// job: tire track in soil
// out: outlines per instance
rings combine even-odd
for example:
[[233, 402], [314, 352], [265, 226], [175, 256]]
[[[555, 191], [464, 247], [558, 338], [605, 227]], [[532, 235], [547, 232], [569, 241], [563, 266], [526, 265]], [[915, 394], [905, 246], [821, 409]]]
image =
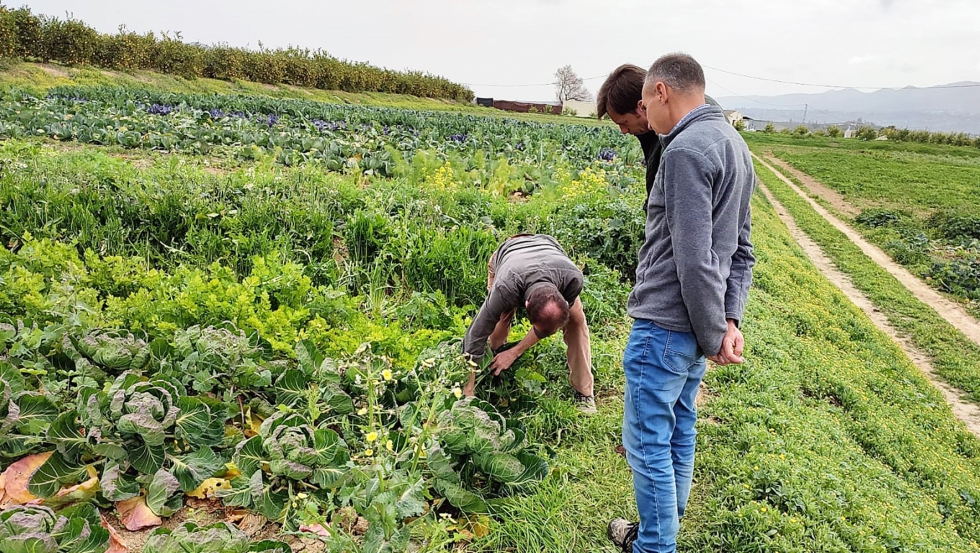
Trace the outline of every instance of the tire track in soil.
[[928, 356], [913, 345], [909, 339], [903, 336], [891, 325], [887, 319], [861, 291], [856, 288], [848, 276], [837, 268], [814, 241], [798, 227], [793, 217], [765, 186], [762, 182], [758, 180], [758, 186], [773, 207], [779, 218], [788, 227], [790, 234], [825, 277], [835, 285], [857, 306], [866, 314], [875, 326], [891, 338], [905, 353], [913, 363], [941, 393], [957, 419], [964, 423], [968, 430], [980, 438], [980, 405], [964, 401], [960, 397], [962, 392], [942, 380], [936, 373]]
[[861, 249], [861, 251], [894, 277], [919, 300], [933, 309], [950, 324], [979, 346], [980, 344], [980, 322], [958, 304], [948, 299], [893, 260], [884, 251], [867, 241], [855, 230], [828, 211], [769, 163], [770, 158], [764, 159], [753, 153], [753, 157], [774, 174], [796, 193], [808, 202], [815, 211]]
[[763, 155], [768, 162], [787, 172], [806, 186], [808, 191], [815, 194], [827, 202], [839, 212], [851, 217], [859, 215], [862, 211], [850, 203], [842, 194], [818, 181], [809, 175], [798, 170], [793, 167], [788, 163], [776, 157], [769, 151], [764, 151]]

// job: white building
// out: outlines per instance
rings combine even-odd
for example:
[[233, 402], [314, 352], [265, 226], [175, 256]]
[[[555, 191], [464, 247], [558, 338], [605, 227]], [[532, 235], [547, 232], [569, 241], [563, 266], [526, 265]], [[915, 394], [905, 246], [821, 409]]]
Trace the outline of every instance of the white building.
[[743, 120], [743, 115], [736, 110], [724, 110], [724, 114], [727, 120], [730, 125], [734, 126]]
[[563, 113], [567, 114], [569, 109], [573, 110], [578, 117], [595, 117], [597, 113], [597, 105], [595, 101], [585, 101], [567, 100], [562, 104], [563, 108]]

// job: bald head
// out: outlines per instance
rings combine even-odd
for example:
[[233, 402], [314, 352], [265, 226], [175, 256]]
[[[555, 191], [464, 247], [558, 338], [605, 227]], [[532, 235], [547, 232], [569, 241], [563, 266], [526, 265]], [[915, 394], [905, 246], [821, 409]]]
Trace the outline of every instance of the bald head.
[[557, 287], [549, 283], [535, 287], [526, 299], [526, 307], [529, 319], [539, 337], [550, 335], [564, 327], [568, 320], [570, 311], [568, 303], [561, 294]]

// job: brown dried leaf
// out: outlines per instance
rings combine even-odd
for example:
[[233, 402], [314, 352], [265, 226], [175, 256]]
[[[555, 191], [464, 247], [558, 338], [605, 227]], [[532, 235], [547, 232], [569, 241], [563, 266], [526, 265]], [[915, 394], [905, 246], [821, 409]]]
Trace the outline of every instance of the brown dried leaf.
[[[251, 538], [257, 534], [265, 525], [267, 521], [265, 517], [257, 514], [249, 513], [243, 517], [238, 525], [243, 532]], [[301, 526], [300, 531], [303, 531]]]
[[39, 499], [28, 491], [28, 484], [33, 473], [46, 462], [53, 452], [46, 452], [38, 454], [30, 455], [19, 460], [9, 466], [4, 473], [4, 483], [3, 492], [0, 496], [0, 509], [13, 505], [25, 504]]
[[106, 521], [105, 517], [100, 515], [102, 527], [108, 530], [110, 535], [109, 547], [104, 553], [128, 553], [128, 549], [125, 545], [120, 535], [116, 529]]
[[147, 507], [144, 496], [139, 496], [131, 499], [115, 503], [118, 512], [120, 521], [128, 531], [137, 531], [144, 528], [155, 527], [162, 524], [162, 520]]

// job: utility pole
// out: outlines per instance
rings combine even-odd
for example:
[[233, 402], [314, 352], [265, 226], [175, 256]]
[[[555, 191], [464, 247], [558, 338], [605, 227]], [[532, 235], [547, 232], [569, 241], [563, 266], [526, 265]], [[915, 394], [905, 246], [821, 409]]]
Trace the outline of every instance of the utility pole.
[[808, 104], [805, 103], [805, 110], [803, 115], [803, 119], [802, 123], [805, 124], [807, 112], [808, 110]]

